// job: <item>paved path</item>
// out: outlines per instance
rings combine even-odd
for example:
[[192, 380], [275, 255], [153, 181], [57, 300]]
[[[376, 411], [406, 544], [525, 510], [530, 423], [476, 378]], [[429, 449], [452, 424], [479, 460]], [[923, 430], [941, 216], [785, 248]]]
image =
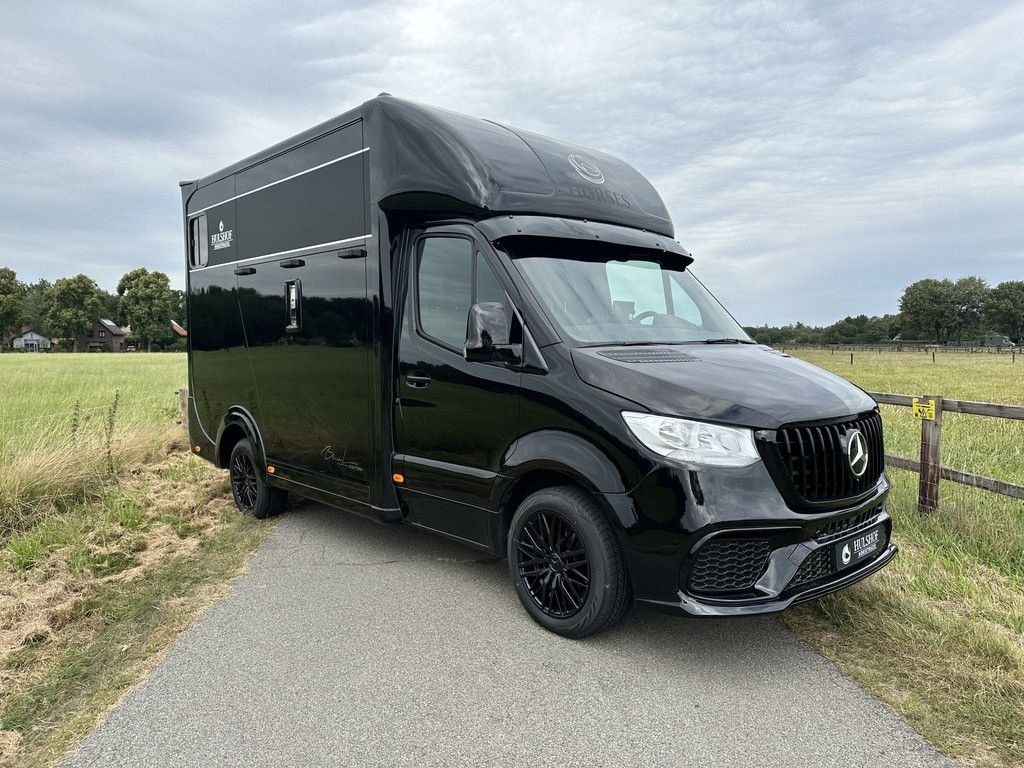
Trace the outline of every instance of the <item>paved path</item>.
[[634, 611], [621, 627], [586, 641], [568, 641], [542, 631], [523, 612], [508, 582], [504, 564], [414, 528], [378, 526], [313, 504], [288, 513], [229, 594], [180, 639], [163, 663], [70, 757], [69, 766], [202, 766], [556, 766], [902, 766], [948, 765], [909, 727], [772, 619], [698, 621]]

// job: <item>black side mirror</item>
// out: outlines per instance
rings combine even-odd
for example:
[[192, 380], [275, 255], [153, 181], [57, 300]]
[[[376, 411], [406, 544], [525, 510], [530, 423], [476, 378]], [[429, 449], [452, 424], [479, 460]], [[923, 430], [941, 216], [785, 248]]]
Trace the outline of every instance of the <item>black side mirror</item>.
[[482, 302], [472, 305], [468, 315], [466, 341], [464, 352], [465, 360], [473, 362], [491, 362], [498, 361], [517, 364], [522, 358], [522, 344], [510, 344], [510, 322], [503, 304], [496, 302]]

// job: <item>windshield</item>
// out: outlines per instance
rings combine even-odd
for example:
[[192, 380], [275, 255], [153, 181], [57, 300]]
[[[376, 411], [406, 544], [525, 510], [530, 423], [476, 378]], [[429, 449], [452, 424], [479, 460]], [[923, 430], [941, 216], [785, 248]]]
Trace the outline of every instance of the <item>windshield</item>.
[[753, 344], [751, 339], [700, 282], [682, 266], [679, 256], [617, 246], [561, 240], [520, 239], [508, 246], [509, 253], [551, 319], [565, 334], [581, 344], [595, 345], [714, 342], [728, 340]]

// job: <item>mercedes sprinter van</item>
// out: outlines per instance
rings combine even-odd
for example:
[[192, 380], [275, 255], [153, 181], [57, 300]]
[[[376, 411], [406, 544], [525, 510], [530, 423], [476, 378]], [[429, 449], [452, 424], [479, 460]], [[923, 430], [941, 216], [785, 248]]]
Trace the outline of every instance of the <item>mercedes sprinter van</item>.
[[280, 512], [290, 491], [386, 523], [413, 524], [506, 558], [513, 585], [527, 612], [545, 628], [568, 637], [588, 636], [617, 622], [632, 603], [697, 616], [764, 614], [848, 586], [892, 561], [881, 417], [872, 398], [842, 378], [753, 341], [698, 280], [658, 192], [635, 168], [614, 157], [536, 134], [386, 95], [201, 179], [181, 183], [187, 256], [189, 428], [194, 453], [227, 470], [239, 508], [260, 518]]

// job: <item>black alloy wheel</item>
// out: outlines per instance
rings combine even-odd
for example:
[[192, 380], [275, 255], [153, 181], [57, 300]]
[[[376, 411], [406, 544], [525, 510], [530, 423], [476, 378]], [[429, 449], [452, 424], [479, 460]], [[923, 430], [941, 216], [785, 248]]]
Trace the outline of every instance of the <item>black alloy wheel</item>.
[[255, 510], [258, 498], [258, 483], [256, 469], [249, 455], [245, 452], [239, 451], [232, 456], [230, 471], [232, 492], [240, 509], [250, 514]]
[[549, 631], [571, 638], [586, 637], [618, 623], [629, 607], [631, 595], [625, 564], [611, 523], [589, 494], [577, 487], [565, 486], [540, 490], [525, 498], [512, 516], [507, 542], [509, 572], [515, 589], [525, 609], [537, 623]]
[[517, 563], [520, 578], [536, 604], [545, 614], [558, 618], [567, 618], [579, 612], [586, 600], [591, 586], [590, 564], [586, 549], [578, 533], [570, 521], [553, 511], [541, 510], [532, 514], [523, 527], [517, 543]]
[[240, 511], [261, 519], [279, 514], [283, 511], [287, 501], [287, 492], [268, 485], [265, 471], [256, 459], [250, 441], [244, 439], [237, 442], [232, 450], [228, 465], [231, 489], [234, 500]]

